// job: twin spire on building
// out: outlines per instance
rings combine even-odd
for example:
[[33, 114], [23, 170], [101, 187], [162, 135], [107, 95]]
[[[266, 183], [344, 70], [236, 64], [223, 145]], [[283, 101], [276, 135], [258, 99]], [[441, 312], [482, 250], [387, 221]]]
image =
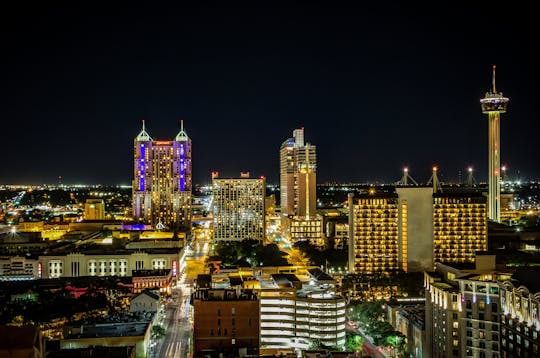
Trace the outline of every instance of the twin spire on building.
[[[137, 136], [135, 140], [138, 141], [151, 141], [153, 140], [146, 130], [145, 125], [145, 120], [142, 120], [142, 127], [140, 132]], [[180, 132], [176, 135], [175, 140], [176, 141], [187, 141], [190, 139], [184, 129], [183, 120], [180, 120]]]

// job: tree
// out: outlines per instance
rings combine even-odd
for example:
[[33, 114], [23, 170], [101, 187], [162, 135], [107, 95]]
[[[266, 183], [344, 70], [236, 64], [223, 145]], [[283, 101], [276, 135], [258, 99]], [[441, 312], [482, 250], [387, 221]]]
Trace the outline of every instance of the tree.
[[386, 337], [386, 341], [387, 343], [386, 345], [398, 350], [398, 351], [401, 350], [403, 345], [405, 341], [405, 337], [401, 332], [397, 331], [392, 331], [391, 334]]
[[24, 325], [24, 317], [22, 315], [18, 315], [13, 318], [13, 319], [8, 325], [21, 327], [22, 326]]
[[152, 339], [157, 340], [161, 339], [161, 338], [165, 337], [166, 333], [166, 330], [160, 325], [154, 325], [152, 328], [152, 333], [151, 331]]
[[362, 351], [364, 340], [362, 336], [348, 332], [346, 332], [346, 349], [350, 351]]

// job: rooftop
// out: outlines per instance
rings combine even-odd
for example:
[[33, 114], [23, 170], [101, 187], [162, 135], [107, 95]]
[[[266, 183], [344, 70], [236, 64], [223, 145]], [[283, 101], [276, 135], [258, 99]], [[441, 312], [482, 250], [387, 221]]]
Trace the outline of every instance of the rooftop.
[[251, 290], [243, 289], [211, 289], [207, 290], [197, 290], [193, 295], [193, 300], [210, 301], [239, 301], [258, 300], [258, 296]]
[[163, 276], [167, 276], [171, 273], [171, 269], [150, 269], [148, 270], [132, 270], [132, 276], [135, 277], [148, 277]]
[[37, 327], [31, 325], [27, 325], [19, 327], [15, 326], [0, 325], [0, 356], [4, 356], [1, 351], [9, 350], [8, 351], [20, 349], [32, 349], [34, 346], [36, 338], [39, 334], [39, 331]]
[[117, 347], [107, 347], [95, 346], [93, 347], [77, 349], [66, 349], [51, 351], [47, 351], [47, 358], [90, 358], [94, 357], [99, 358], [130, 358], [134, 356], [135, 346]]

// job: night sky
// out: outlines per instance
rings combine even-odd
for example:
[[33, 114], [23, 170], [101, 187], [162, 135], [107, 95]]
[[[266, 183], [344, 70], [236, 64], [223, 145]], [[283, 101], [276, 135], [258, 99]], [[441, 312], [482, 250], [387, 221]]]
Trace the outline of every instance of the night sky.
[[477, 179], [487, 178], [487, 118], [481, 113], [479, 100], [491, 86], [491, 65], [497, 64], [497, 88], [510, 98], [509, 112], [503, 116], [501, 125], [502, 163], [508, 164], [510, 178], [540, 179], [538, 100], [540, 80], [537, 55], [540, 51], [536, 12], [517, 5], [482, 2], [485, 6], [436, 1], [437, 7], [426, 7], [407, 2], [399, 6], [386, 1], [370, 7], [327, 7], [335, 2], [309, 3], [254, 1], [247, 7], [228, 2], [191, 1], [172, 8], [111, 2], [101, 8], [93, 2], [75, 2], [48, 3], [33, 7], [31, 2], [0, 11], [1, 44], [0, 73], [3, 160], [0, 183], [56, 183], [60, 174], [64, 183], [129, 184], [132, 178], [133, 142], [145, 118], [148, 131], [155, 139], [172, 139], [179, 130], [178, 120], [184, 118], [187, 134], [192, 138], [194, 183], [210, 182], [210, 171], [218, 170], [225, 176], [247, 171], [278, 184], [280, 144], [298, 127], [305, 127], [305, 139], [318, 147], [318, 182], [398, 181], [403, 166], [408, 164], [412, 177], [421, 182], [429, 179], [431, 165], [439, 164], [441, 180], [458, 180], [458, 172], [473, 164]]

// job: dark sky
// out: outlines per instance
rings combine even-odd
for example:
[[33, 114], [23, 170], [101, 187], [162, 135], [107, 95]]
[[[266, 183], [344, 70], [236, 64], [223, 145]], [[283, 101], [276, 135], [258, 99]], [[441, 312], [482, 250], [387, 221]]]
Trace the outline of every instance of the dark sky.
[[304, 126], [306, 139], [318, 147], [318, 182], [397, 181], [405, 164], [417, 181], [427, 181], [432, 164], [439, 164], [442, 180], [457, 180], [459, 171], [474, 164], [478, 180], [487, 177], [487, 120], [480, 111], [479, 100], [491, 86], [491, 64], [497, 64], [497, 88], [510, 98], [509, 111], [502, 119], [502, 161], [508, 165], [510, 175], [528, 179], [539, 179], [539, 120], [537, 110], [540, 80], [537, 57], [540, 52], [535, 10], [506, 3], [505, 8], [495, 4], [483, 6], [440, 1], [428, 7], [406, 2], [400, 6], [384, 0], [380, 5], [328, 7], [335, 2], [309, 3], [253, 1], [246, 7], [229, 2], [183, 1], [174, 7], [141, 6], [133, 2], [108, 2], [107, 7], [73, 1], [64, 3], [51, 2], [35, 7], [26, 2], [16, 8], [1, 8], [0, 111], [4, 152], [0, 183], [54, 183], [60, 174], [66, 183], [128, 184], [132, 178], [132, 147], [143, 117], [153, 138], [170, 139], [178, 133], [178, 120], [184, 117], [186, 129], [193, 141], [194, 182], [208, 182], [213, 169], [229, 175], [248, 170], [278, 183], [279, 146], [297, 127]]

